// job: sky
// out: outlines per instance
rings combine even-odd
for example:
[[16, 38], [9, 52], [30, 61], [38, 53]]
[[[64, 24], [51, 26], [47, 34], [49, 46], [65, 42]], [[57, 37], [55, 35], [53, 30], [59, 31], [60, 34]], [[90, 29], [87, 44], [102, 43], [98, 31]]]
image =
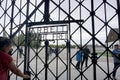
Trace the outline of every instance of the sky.
[[[102, 21], [106, 22], [105, 21], [105, 10], [104, 6], [106, 6], [106, 21], [107, 21], [109, 26], [113, 28], [118, 28], [118, 20], [117, 15], [115, 15], [116, 12], [114, 8], [117, 8], [116, 4], [116, 0], [105, 0], [108, 2], [104, 5], [103, 3], [101, 6], [101, 4], [103, 0], [94, 0], [94, 9], [96, 13], [95, 22], [95, 32], [97, 34], [96, 36], [100, 41], [104, 43], [106, 40], [106, 35], [108, 35], [110, 28], [108, 26], [103, 28], [99, 33], [97, 33], [100, 30], [104, 24]], [[90, 32], [92, 35], [92, 24], [90, 15], [91, 7], [91, 0], [82, 0], [80, 1], [84, 1], [82, 2], [83, 6], [81, 8], [81, 17], [80, 14], [80, 7], [77, 7], [79, 0], [71, 0], [71, 16], [75, 19], [77, 20], [81, 18], [82, 19], [86, 21], [82, 24], [84, 28]], [[15, 5], [16, 3], [14, 10], [14, 20], [13, 27], [14, 29], [11, 31], [15, 32], [17, 29], [18, 24], [23, 24], [21, 23], [25, 21], [25, 17], [26, 11], [27, 6], [25, 6], [26, 1], [24, 0], [16, 0]], [[5, 30], [10, 34], [9, 29], [11, 25], [10, 26], [10, 21], [11, 11], [12, 7], [9, 7], [11, 3], [10, 0], [3, 0], [3, 1], [0, 8], [1, 13], [0, 14], [0, 26], [0, 31], [1, 33], [2, 29], [1, 27], [4, 26], [9, 27]], [[80, 44], [82, 40], [82, 43], [84, 44], [91, 39], [91, 37], [83, 28], [82, 31], [82, 39], [80, 37], [80, 29], [77, 30], [77, 29], [79, 26], [79, 25], [75, 23], [71, 23], [71, 28], [70, 35], [72, 35], [72, 40], [73, 40], [79, 44]], [[52, 14], [50, 16], [51, 19], [57, 21], [60, 17], [60, 21], [61, 20], [65, 19], [67, 15], [61, 10], [60, 11], [60, 15], [58, 18], [59, 10], [51, 1], [50, 3], [50, 12], [52, 12]], [[39, 9], [30, 19], [32, 21], [33, 21], [37, 22], [42, 20], [43, 16], [42, 16], [44, 12], [44, 3]], [[69, 0], [61, 0], [59, 1], [63, 3], [60, 5], [63, 10], [67, 12], [69, 11], [68, 6], [69, 6], [68, 3]], [[34, 7], [38, 5], [38, 3], [42, 0], [29, 0], [33, 3], [30, 4], [29, 15], [34, 9]], [[7, 10], [7, 14], [4, 16], [2, 16], [4, 12], [3, 9], [6, 10]], [[22, 11], [23, 12], [18, 14], [19, 10], [18, 8], [21, 8]], [[52, 0], [58, 4], [59, 0]], [[25, 32], [25, 25], [21, 30]], [[114, 17], [111, 21], [110, 19], [114, 16]], [[63, 41], [59, 43], [64, 43], [64, 41]], [[90, 41], [90, 44], [92, 44], [92, 41]], [[7, 2], [7, 6], [5, 5]], [[109, 6], [112, 5], [113, 7]], [[22, 5], [19, 4], [21, 3]], [[100, 6], [99, 8], [97, 7]], [[38, 11], [40, 10], [41, 12]], [[106, 30], [107, 27], [107, 32]], [[4, 21], [5, 19], [5, 23]], [[14, 28], [15, 26], [16, 28]]]

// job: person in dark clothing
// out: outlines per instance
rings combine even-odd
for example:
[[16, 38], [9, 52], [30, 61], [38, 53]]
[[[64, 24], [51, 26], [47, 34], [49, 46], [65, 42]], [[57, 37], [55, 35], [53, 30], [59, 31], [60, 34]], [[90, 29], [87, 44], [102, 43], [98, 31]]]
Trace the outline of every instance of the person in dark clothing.
[[23, 50], [22, 48], [19, 48], [19, 57], [22, 58]]
[[113, 55], [114, 65], [113, 72], [112, 77], [113, 75], [113, 80], [116, 80], [116, 74], [118, 67], [119, 69], [120, 63], [120, 58], [119, 60], [120, 56], [120, 45], [116, 44], [118, 45], [115, 45], [115, 49], [113, 51]]
[[75, 69], [80, 69], [80, 64], [82, 60], [82, 48], [79, 48], [81, 49], [77, 51], [76, 54], [76, 60], [77, 62], [75, 67], [77, 68]]
[[86, 46], [85, 46], [83, 50], [83, 56], [82, 67], [85, 61], [85, 67], [89, 66], [88, 65], [88, 59], [90, 52], [89, 48]]

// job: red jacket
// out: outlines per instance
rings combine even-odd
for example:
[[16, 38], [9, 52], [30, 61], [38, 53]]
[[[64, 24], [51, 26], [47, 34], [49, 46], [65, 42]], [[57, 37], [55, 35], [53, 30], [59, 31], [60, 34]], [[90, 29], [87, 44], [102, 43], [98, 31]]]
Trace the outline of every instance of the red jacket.
[[2, 51], [0, 51], [0, 80], [7, 80], [9, 67], [10, 63], [13, 61], [12, 57], [8, 54]]

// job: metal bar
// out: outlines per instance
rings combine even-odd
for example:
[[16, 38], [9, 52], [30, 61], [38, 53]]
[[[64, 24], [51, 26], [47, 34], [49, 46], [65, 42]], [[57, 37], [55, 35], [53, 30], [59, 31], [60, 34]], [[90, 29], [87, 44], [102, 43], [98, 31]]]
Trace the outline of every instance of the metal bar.
[[92, 56], [93, 70], [93, 80], [96, 80], [96, 67], [97, 61], [96, 56], [97, 58], [95, 48], [95, 22], [94, 18], [95, 14], [94, 9], [94, 0], [91, 0], [91, 14], [90, 12], [91, 16], [92, 28], [92, 43], [93, 51]]
[[70, 49], [70, 40], [67, 40], [66, 44], [67, 46], [67, 73], [68, 71], [67, 76], [67, 80], [71, 80], [71, 65], [70, 64], [71, 62], [70, 55], [71, 57], [70, 52], [71, 52]]
[[45, 42], [45, 80], [48, 80], [48, 70], [47, 72], [48, 64], [48, 56], [49, 58], [48, 51], [49, 41], [47, 39]]
[[45, 0], [45, 4], [44, 17], [44, 22], [49, 22], [49, 0]]
[[[25, 34], [27, 35], [25, 36], [25, 56], [24, 56], [24, 59], [25, 61], [24, 61], [24, 73], [26, 73], [26, 71], [28, 71], [28, 66], [30, 65], [28, 63], [29, 62], [29, 55], [28, 55], [28, 39], [30, 38], [28, 37], [28, 28], [26, 27], [26, 33]], [[30, 2], [30, 0], [27, 0], [27, 9], [26, 10], [28, 11], [26, 13], [27, 14], [26, 19], [27, 20], [28, 14], [29, 14], [29, 2]], [[26, 23], [29, 21], [26, 21]], [[27, 25], [26, 25], [27, 26]]]
[[[120, 0], [117, 0], [117, 9], [118, 19], [118, 23], [119, 33], [120, 34]], [[120, 40], [120, 36], [119, 34], [118, 36], [118, 37]], [[120, 42], [120, 41], [119, 39], [119, 44]]]
[[[56, 78], [55, 76], [56, 80], [58, 80], [58, 55], [59, 57], [58, 50], [58, 40], [56, 40], [56, 46], [57, 44], [56, 49], [57, 49], [56, 52]], [[58, 31], [58, 27], [57, 26], [56, 31]]]
[[64, 21], [56, 21], [44, 22], [34, 22], [28, 23], [29, 27], [31, 26], [40, 25], [44, 25], [47, 24], [45, 25], [56, 24], [62, 24], [75, 22], [84, 22], [84, 20], [72, 20], [68, 21], [70, 20], [66, 20]]
[[11, 18], [10, 23], [11, 21], [11, 25], [10, 36], [12, 34], [12, 30], [14, 18], [13, 19], [14, 11], [15, 0], [13, 0], [12, 3], [12, 7]]
[[57, 25], [45, 25], [39, 26], [35, 27], [37, 26], [33, 27], [29, 27], [32, 29], [39, 28], [48, 28], [52, 27], [52, 28], [57, 27], [61, 27], [64, 26], [62, 27], [67, 26], [69, 25], [65, 24], [59, 24]]
[[[82, 39], [82, 25], [81, 27], [82, 23], [80, 21], [81, 25], [79, 25], [80, 31], [79, 32], [80, 36], [79, 36], [80, 38], [79, 43], [80, 41], [80, 46], [79, 44], [80, 48], [83, 46]], [[82, 13], [81, 14], [82, 6], [83, 5], [79, 4], [79, 9], [80, 11], [79, 10], [80, 15], [80, 19], [81, 19]], [[81, 80], [83, 80], [84, 75], [83, 74], [79, 74], [81, 75]], [[81, 65], [81, 69], [79, 70], [83, 71], [83, 67], [81, 63], [80, 67]], [[83, 2], [80, 0], [79, 0], [79, 3]]]
[[[110, 74], [109, 76], [110, 73], [109, 68], [110, 70], [109, 63], [109, 58], [108, 54], [109, 56], [109, 51], [107, 51], [106, 59], [107, 61], [107, 74], [108, 80], [110, 80]], [[104, 8], [105, 18], [105, 22], [107, 22], [107, 11], [106, 8], [107, 10], [106, 5], [106, 0], [104, 0]], [[107, 29], [107, 25], [105, 25], [106, 34], [106, 38], [107, 36], [108, 30]], [[108, 47], [108, 43], [107, 42], [106, 44], [106, 48], [107, 46], [106, 51]], [[108, 38], [107, 37], [106, 40], [108, 42]]]
[[[71, 58], [70, 60], [71, 56], [71, 51], [70, 44], [71, 44], [70, 40], [71, 28], [71, 24], [70, 23], [71, 21], [69, 16], [68, 18], [69, 23], [68, 21], [69, 25], [68, 28], [69, 26], [68, 30], [69, 28], [68, 35], [69, 35], [68, 39], [66, 43], [67, 45], [67, 61], [68, 59], [67, 64], [68, 65], [67, 68], [68, 66], [67, 71], [67, 80], [71, 80]], [[73, 1], [69, 0], [69, 13], [68, 13], [70, 16], [71, 10], [71, 2]], [[81, 20], [80, 22], [82, 22]]]

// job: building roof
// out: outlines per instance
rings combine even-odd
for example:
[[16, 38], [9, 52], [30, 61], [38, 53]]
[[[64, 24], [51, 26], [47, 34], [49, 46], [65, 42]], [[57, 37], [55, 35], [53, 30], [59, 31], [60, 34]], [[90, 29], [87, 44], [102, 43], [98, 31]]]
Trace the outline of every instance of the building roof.
[[106, 42], [112, 42], [118, 39], [118, 37], [119, 29], [117, 28], [112, 28], [109, 32], [108, 36], [107, 37], [108, 41], [107, 39]]

